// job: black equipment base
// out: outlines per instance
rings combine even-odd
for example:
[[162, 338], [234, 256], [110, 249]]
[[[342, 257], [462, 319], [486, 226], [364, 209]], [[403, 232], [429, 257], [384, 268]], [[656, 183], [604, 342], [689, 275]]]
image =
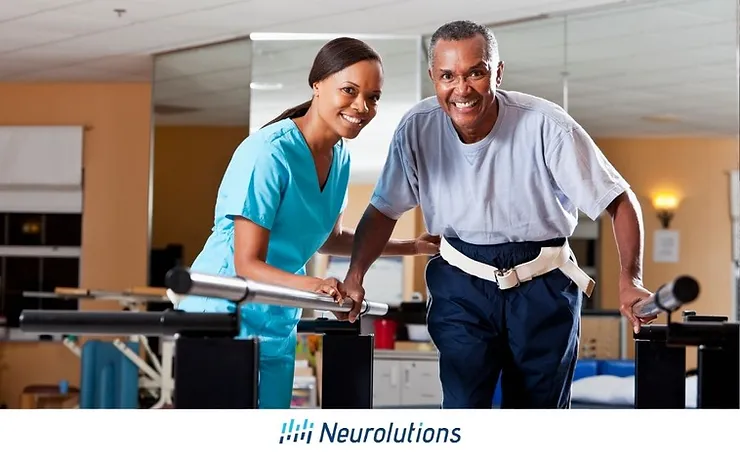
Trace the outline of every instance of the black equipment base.
[[[46, 333], [122, 335], [138, 334], [148, 336], [175, 336], [174, 359], [174, 406], [179, 409], [249, 409], [258, 407], [259, 342], [255, 339], [238, 339], [239, 321], [237, 315], [225, 313], [191, 313], [175, 310], [152, 313], [142, 313], [103, 311], [99, 312], [63, 310], [24, 310], [20, 319], [21, 330]], [[323, 319], [299, 321], [298, 332], [323, 335], [323, 361], [321, 407], [326, 408], [358, 409], [373, 408], [373, 378], [374, 336], [360, 334], [360, 323]]]
[[[253, 409], [258, 407], [259, 342], [255, 339], [239, 339], [214, 335], [192, 333], [179, 335], [175, 342], [174, 379], [175, 383], [174, 406], [179, 409]], [[322, 409], [361, 409], [373, 407], [373, 378], [374, 336], [359, 334], [359, 324], [323, 319], [300, 321], [298, 328], [299, 333], [316, 333], [322, 335], [322, 392], [320, 401]]]
[[727, 317], [697, 316], [692, 312], [686, 312], [683, 322], [644, 326], [635, 337], [635, 361], [636, 365], [635, 388], [635, 409], [658, 408], [685, 409], [686, 346], [698, 346], [697, 361], [697, 375], [698, 379], [697, 408], [740, 409], [740, 324], [727, 321]]
[[374, 337], [367, 335], [355, 335], [329, 334], [323, 336], [322, 349], [322, 386], [321, 409], [361, 409], [373, 407], [373, 377]]
[[187, 335], [176, 338], [175, 345], [174, 379], [175, 387], [173, 405], [178, 409], [257, 409], [258, 391], [256, 385], [259, 361], [259, 344], [254, 340], [226, 338], [214, 338]]

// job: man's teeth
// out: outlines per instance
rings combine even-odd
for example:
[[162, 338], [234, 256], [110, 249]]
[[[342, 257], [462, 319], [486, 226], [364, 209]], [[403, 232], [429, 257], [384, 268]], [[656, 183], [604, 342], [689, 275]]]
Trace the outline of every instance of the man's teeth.
[[474, 101], [460, 102], [456, 102], [454, 103], [456, 107], [461, 108], [467, 108], [472, 106], [476, 104], [477, 102], [477, 100], [472, 100]]
[[359, 124], [363, 121], [361, 119], [352, 117], [344, 114], [342, 114], [342, 117], [346, 120], [354, 124]]

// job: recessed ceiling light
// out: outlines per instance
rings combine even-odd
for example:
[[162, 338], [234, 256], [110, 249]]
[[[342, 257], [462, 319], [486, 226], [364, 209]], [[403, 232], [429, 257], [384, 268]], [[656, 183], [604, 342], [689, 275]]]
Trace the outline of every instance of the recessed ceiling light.
[[279, 90], [283, 88], [283, 83], [276, 83], [254, 82], [250, 82], [250, 88], [254, 90]]

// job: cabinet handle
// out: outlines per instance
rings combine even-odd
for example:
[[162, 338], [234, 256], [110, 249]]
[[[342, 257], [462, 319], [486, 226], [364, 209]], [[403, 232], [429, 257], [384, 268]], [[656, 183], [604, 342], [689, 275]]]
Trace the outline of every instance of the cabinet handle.
[[395, 387], [397, 384], [398, 379], [397, 378], [398, 376], [397, 371], [398, 367], [399, 366], [395, 365], [391, 367], [390, 374], [390, 382], [391, 386]]
[[407, 388], [409, 386], [410, 378], [410, 373], [408, 368], [407, 368], [405, 369], [404, 370], [404, 375], [405, 377], [404, 382]]

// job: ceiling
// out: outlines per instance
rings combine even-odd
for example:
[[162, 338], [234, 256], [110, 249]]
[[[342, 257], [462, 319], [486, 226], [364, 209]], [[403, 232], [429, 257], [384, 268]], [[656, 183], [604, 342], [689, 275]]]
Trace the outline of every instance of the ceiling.
[[[736, 0], [661, 0], [599, 12], [587, 13], [501, 28], [496, 31], [506, 68], [503, 87], [530, 93], [564, 104], [562, 72], [567, 71], [568, 111], [595, 136], [666, 135], [721, 135], [738, 136], [738, 25]], [[567, 42], [563, 39], [567, 24]]]
[[[415, 34], [428, 32], [444, 21], [459, 15], [461, 11], [474, 11], [477, 19], [487, 22], [514, 19], [542, 13], [614, 2], [619, 0], [515, 0], [492, 2], [485, 0], [365, 0], [359, 2], [340, 0], [4, 0], [0, 4], [0, 80], [149, 80], [151, 75], [151, 54], [241, 37], [257, 31], [284, 32], [397, 33]], [[339, 31], [336, 25], [342, 25], [348, 31]]]
[[[326, 38], [310, 41], [229, 41], [256, 32], [359, 34], [403, 34], [404, 38], [367, 39], [384, 57], [386, 79], [380, 117], [365, 132], [385, 133], [420, 94], [429, 94], [427, 79], [418, 77], [421, 67], [415, 35], [431, 33], [440, 23], [459, 17], [461, 11], [474, 11], [476, 20], [493, 25], [506, 66], [503, 88], [528, 92], [563, 104], [563, 71], [568, 71], [568, 109], [594, 136], [649, 135], [738, 135], [737, 24], [736, 0], [518, 0], [491, 2], [487, 0], [379, 0], [356, 2], [333, 0], [296, 1], [238, 0], [5, 0], [0, 7], [0, 81], [85, 80], [146, 81], [153, 79], [158, 124], [260, 125], [289, 106], [303, 101], [309, 94], [306, 78], [313, 57]], [[278, 90], [250, 89], [250, 78], [257, 84], [282, 85]], [[204, 48], [189, 48], [213, 42], [225, 42]], [[152, 54], [157, 54], [156, 65], [152, 70]], [[159, 54], [176, 49], [187, 49], [176, 53]], [[114, 9], [127, 10], [119, 16]], [[560, 13], [574, 11], [565, 18]], [[550, 16], [536, 21], [537, 15]]]

